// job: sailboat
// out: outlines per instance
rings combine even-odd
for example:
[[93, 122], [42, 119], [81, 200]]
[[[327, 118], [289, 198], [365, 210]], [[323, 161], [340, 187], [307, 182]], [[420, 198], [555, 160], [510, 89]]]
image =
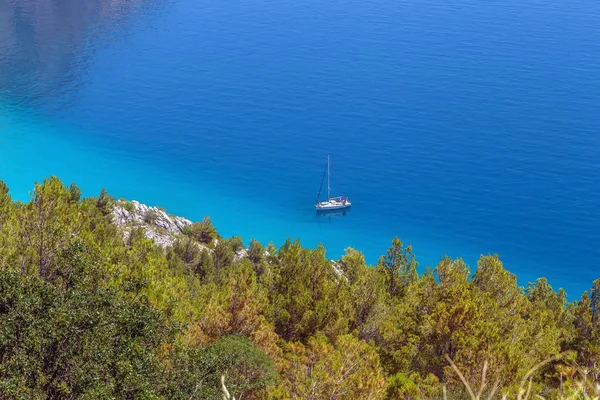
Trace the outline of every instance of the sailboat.
[[331, 197], [330, 178], [330, 158], [328, 155], [327, 167], [326, 171], [328, 183], [327, 192], [328, 194], [327, 201], [319, 202], [319, 199], [324, 181], [325, 175], [323, 177], [317, 198], [316, 202], [315, 207], [318, 212], [323, 211], [338, 210], [350, 208], [351, 204], [350, 200], [345, 196]]

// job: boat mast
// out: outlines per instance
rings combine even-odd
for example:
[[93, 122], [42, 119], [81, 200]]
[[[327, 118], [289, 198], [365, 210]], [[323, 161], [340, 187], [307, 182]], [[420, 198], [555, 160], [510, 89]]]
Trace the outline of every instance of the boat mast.
[[330, 197], [330, 156], [328, 155], [328, 188], [328, 202], [331, 198]]

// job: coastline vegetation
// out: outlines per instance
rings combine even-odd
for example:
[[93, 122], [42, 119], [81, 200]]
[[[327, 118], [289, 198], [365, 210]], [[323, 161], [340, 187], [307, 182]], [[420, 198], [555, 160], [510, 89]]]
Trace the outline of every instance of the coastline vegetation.
[[[57, 177], [35, 184], [29, 203], [13, 202], [7, 186], [0, 181], [0, 398], [65, 399], [128, 398], [161, 399], [222, 399], [225, 385], [228, 397], [239, 399], [383, 399], [600, 398], [600, 278], [577, 301], [568, 302], [564, 290], [554, 290], [543, 277], [522, 288], [496, 255], [481, 255], [473, 272], [462, 259], [442, 258], [436, 266], [417, 274], [417, 259], [412, 247], [395, 238], [376, 266], [368, 266], [361, 252], [349, 247], [340, 261], [328, 261], [324, 247], [304, 248], [299, 241], [288, 240], [280, 247], [251, 240], [246, 250], [240, 237], [222, 238], [208, 217], [187, 227], [166, 249], [144, 236], [143, 228], [134, 228], [125, 237], [111, 219], [115, 200], [104, 190], [96, 198], [83, 198], [77, 185], [65, 186]], [[158, 216], [149, 214], [142, 217], [150, 225]]]

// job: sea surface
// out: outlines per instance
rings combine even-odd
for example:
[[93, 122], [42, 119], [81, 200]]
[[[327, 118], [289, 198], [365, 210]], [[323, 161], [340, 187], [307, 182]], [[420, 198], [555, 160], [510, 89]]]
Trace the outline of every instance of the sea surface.
[[[413, 246], [422, 271], [445, 255], [465, 258], [474, 271], [479, 254], [497, 253], [522, 286], [544, 275], [554, 288], [564, 287], [573, 301], [600, 276], [600, 3], [596, 0], [369, 0], [228, 0], [0, 0], [0, 179], [7, 182], [15, 199], [27, 200], [34, 183], [52, 174], [81, 186], [85, 195], [98, 195], [103, 186], [113, 195], [167, 208], [169, 212], [197, 220], [208, 214], [221, 234], [280, 244], [289, 236], [311, 247], [323, 242], [331, 259], [340, 257], [347, 246], [362, 250], [370, 263], [376, 263], [396, 235]], [[348, 214], [317, 217], [313, 207], [329, 154], [331, 158], [331, 195], [348, 195], [354, 205]]]

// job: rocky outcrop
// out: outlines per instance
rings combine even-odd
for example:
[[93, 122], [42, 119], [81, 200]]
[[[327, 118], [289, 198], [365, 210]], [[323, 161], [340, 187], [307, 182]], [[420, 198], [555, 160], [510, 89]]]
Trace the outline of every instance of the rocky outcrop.
[[162, 247], [166, 247], [172, 245], [176, 236], [182, 233], [185, 227], [192, 224], [190, 220], [180, 217], [174, 216], [170, 216], [164, 211], [156, 207], [150, 207], [134, 200], [130, 202], [124, 200], [120, 200], [115, 203], [113, 214], [113, 221], [118, 227], [122, 228], [124, 239], [127, 239], [132, 228], [139, 227], [143, 228], [147, 238], [153, 240]]
[[248, 249], [241, 249], [235, 253], [234, 260], [236, 262], [248, 256]]
[[[186, 226], [192, 225], [191, 221], [185, 218], [169, 215], [163, 210], [157, 207], [151, 207], [134, 200], [130, 202], [125, 200], [118, 200], [115, 204], [112, 215], [113, 221], [121, 230], [124, 240], [128, 239], [132, 228], [142, 228], [146, 238], [150, 239], [164, 248], [172, 245], [178, 236], [182, 234]], [[331, 260], [330, 263], [336, 276], [347, 280], [339, 261]], [[248, 257], [248, 253], [249, 249], [245, 248], [235, 252], [234, 259], [235, 262]], [[200, 243], [195, 243], [199, 248], [208, 250], [212, 253], [214, 248], [219, 241], [216, 238], [211, 247]], [[269, 253], [265, 248], [264, 255], [269, 257]]]
[[342, 278], [348, 281], [348, 278], [346, 277], [341, 265], [340, 266], [340, 261], [332, 260], [330, 260], [330, 264], [334, 272], [338, 278]]

